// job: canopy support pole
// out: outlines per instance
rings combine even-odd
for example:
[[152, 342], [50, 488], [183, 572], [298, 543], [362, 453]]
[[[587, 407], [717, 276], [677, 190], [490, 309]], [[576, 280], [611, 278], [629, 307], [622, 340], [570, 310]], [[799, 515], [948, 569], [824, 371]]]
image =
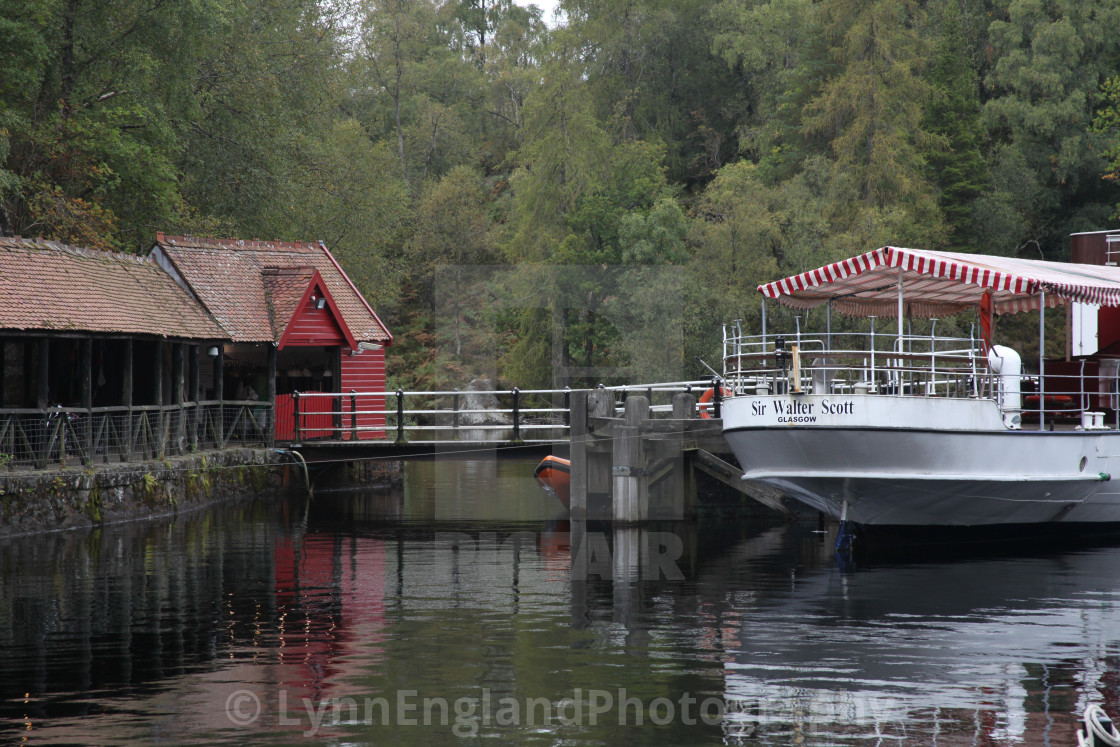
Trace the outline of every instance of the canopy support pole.
[[827, 349], [830, 354], [832, 350], [831, 335], [831, 299], [826, 300], [826, 345]]
[[898, 341], [897, 352], [901, 354], [903, 351], [904, 327], [904, 308], [903, 285], [903, 270], [900, 266], [898, 271], [897, 292], [898, 336]]
[[1040, 300], [1039, 317], [1039, 381], [1038, 385], [1039, 403], [1039, 430], [1045, 430], [1045, 390], [1044, 377], [1045, 341], [1045, 319], [1046, 297], [1045, 291], [1040, 290], [1039, 295]]
[[767, 325], [766, 300], [764, 296], [761, 301], [761, 328], [763, 352], [765, 352], [766, 339], [767, 333]]

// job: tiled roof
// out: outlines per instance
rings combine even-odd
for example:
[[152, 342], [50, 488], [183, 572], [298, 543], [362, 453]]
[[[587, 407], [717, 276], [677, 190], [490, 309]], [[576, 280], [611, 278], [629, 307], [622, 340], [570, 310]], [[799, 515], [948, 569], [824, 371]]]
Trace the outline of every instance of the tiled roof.
[[274, 339], [279, 340], [283, 334], [286, 326], [295, 313], [296, 309], [316, 271], [313, 267], [293, 267], [287, 268], [267, 267], [262, 270], [262, 278], [270, 316], [270, 321]]
[[392, 336], [346, 276], [322, 242], [272, 242], [268, 241], [165, 236], [158, 233], [154, 252], [163, 254], [170, 262], [172, 273], [178, 275], [236, 342], [277, 342], [282, 331], [274, 328], [270, 316], [264, 271], [285, 268], [313, 268], [318, 271], [347, 326], [358, 341], [390, 343]]
[[84, 249], [50, 241], [0, 237], [0, 329], [136, 334], [185, 339], [221, 340], [229, 338], [211, 316], [153, 262], [143, 257]]

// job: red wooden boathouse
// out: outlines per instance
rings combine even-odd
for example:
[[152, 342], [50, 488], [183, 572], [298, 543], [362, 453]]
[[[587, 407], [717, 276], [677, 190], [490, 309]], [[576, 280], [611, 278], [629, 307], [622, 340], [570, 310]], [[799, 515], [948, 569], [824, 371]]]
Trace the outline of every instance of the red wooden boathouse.
[[220, 351], [227, 389], [236, 388], [235, 399], [258, 398], [276, 403], [276, 440], [295, 439], [294, 392], [340, 392], [339, 398], [304, 398], [299, 404], [303, 438], [327, 437], [372, 439], [384, 435], [385, 347], [392, 343], [392, 336], [322, 242], [283, 242], [157, 235], [151, 257], [216, 318], [231, 340]]

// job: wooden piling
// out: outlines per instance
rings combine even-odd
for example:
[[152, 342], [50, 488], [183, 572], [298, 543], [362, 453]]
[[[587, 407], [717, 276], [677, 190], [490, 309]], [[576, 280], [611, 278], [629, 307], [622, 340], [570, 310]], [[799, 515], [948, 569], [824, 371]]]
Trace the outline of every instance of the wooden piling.
[[570, 426], [569, 432], [570, 442], [570, 479], [569, 510], [572, 519], [581, 520], [586, 519], [588, 492], [587, 488], [588, 480], [588, 442], [590, 437], [588, 431], [588, 392], [584, 390], [571, 391]]
[[624, 407], [624, 424], [615, 428], [612, 474], [613, 490], [613, 519], [617, 522], [639, 522], [648, 519], [649, 477], [649, 466], [643, 445], [642, 426], [649, 418], [649, 400], [644, 395], [629, 396]]
[[678, 420], [685, 420], [696, 417], [697, 411], [697, 399], [695, 395], [686, 392], [682, 392], [673, 395], [672, 400], [672, 418]]

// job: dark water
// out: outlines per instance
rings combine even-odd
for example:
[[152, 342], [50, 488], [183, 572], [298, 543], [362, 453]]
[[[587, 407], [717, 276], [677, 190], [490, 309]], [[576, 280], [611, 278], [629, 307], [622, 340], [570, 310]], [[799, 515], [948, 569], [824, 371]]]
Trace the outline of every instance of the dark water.
[[811, 525], [773, 526], [728, 504], [689, 524], [664, 524], [639, 531], [567, 524], [558, 503], [534, 487], [531, 461], [412, 463], [404, 491], [321, 493], [310, 503], [228, 505], [173, 521], [15, 539], [0, 545], [0, 742], [43, 744], [258, 743], [395, 744], [805, 744], [1074, 745], [1075, 719], [1091, 701], [1120, 716], [1120, 544], [1046, 546], [946, 553], [911, 547], [900, 557], [841, 568], [832, 551], [832, 536]]

